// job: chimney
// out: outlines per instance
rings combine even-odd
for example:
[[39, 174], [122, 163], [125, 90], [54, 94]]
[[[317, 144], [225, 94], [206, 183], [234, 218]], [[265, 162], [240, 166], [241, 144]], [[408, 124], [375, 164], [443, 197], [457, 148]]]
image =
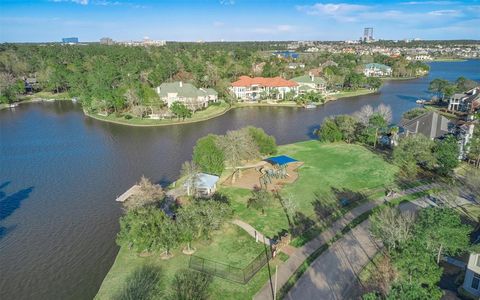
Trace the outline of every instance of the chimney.
[[183, 82], [181, 80], [179, 83], [179, 87], [183, 87]]

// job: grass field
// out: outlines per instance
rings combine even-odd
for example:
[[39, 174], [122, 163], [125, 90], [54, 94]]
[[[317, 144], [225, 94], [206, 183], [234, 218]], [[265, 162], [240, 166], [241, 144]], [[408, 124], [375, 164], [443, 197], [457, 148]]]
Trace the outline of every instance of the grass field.
[[[175, 251], [173, 258], [166, 260], [162, 260], [158, 254], [147, 257], [140, 257], [135, 253], [125, 248], [121, 248], [113, 265], [103, 282], [99, 291], [94, 299], [115, 299], [122, 289], [131, 274], [132, 274], [143, 265], [155, 266], [161, 268], [162, 278], [162, 290], [166, 291], [170, 290], [170, 284], [176, 272], [182, 269], [188, 268], [189, 256], [185, 255], [179, 250]], [[236, 226], [228, 223], [222, 230], [215, 233], [210, 242], [205, 242], [197, 243], [193, 245], [197, 250], [194, 255], [242, 268], [246, 266], [250, 261], [261, 253], [264, 249], [263, 244], [258, 243], [244, 231]], [[211, 287], [211, 299], [250, 299], [268, 279], [268, 269], [264, 267], [245, 285], [228, 281], [220, 278], [215, 277], [212, 282]], [[271, 267], [286, 259], [283, 255], [273, 260]]]
[[146, 118], [142, 119], [143, 118], [134, 117], [130, 119], [127, 119], [123, 116], [118, 117], [113, 114], [107, 116], [103, 116], [96, 114], [87, 114], [91, 117], [96, 119], [113, 123], [120, 124], [135, 126], [161, 126], [168, 125], [185, 124], [203, 121], [219, 116], [223, 114], [229, 110], [231, 106], [225, 102], [221, 102], [217, 105], [211, 105], [207, 108], [203, 110], [197, 112], [190, 118], [183, 120], [178, 118], [158, 120]]
[[[297, 181], [284, 187], [280, 192], [283, 196], [291, 199], [295, 204], [297, 211], [308, 217], [315, 218], [315, 201], [330, 201], [340, 194], [348, 194], [358, 192], [364, 192], [368, 196], [377, 197], [384, 193], [384, 187], [394, 182], [394, 175], [397, 171], [397, 167], [388, 163], [382, 158], [362, 146], [342, 143], [326, 144], [311, 140], [313, 141], [300, 142], [279, 147], [278, 153], [288, 155], [305, 163], [299, 169], [299, 177]], [[256, 210], [247, 207], [247, 201], [251, 194], [249, 190], [237, 188], [222, 188], [222, 191], [232, 198], [232, 205], [237, 216], [253, 226], [258, 230], [270, 237], [274, 236], [282, 229], [288, 229], [288, 221], [285, 213], [278, 200], [273, 200], [270, 206], [265, 211], [265, 216]], [[380, 194], [371, 192], [377, 189], [381, 190]]]

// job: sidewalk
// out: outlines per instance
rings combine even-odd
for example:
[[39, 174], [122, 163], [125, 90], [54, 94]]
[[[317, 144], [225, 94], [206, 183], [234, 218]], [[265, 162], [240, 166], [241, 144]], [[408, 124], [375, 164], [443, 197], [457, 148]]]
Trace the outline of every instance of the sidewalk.
[[232, 223], [240, 227], [244, 230], [251, 236], [256, 239], [256, 242], [261, 242], [265, 244], [270, 246], [271, 244], [271, 240], [258, 231], [253, 227], [249, 224], [240, 220], [236, 219], [232, 221]]
[[[324, 231], [317, 237], [295, 251], [289, 258], [289, 259], [278, 267], [277, 282], [277, 291], [281, 288], [308, 257], [316, 250], [329, 241], [338, 233], [352, 221], [364, 213], [383, 203], [384, 197], [368, 202], [356, 207], [346, 214], [341, 218], [333, 223], [330, 227]], [[431, 189], [438, 186], [437, 184], [433, 183], [408, 189], [398, 193], [395, 197], [387, 200], [391, 201], [400, 197], [411, 194]], [[268, 281], [253, 298], [256, 300], [268, 300], [273, 299], [270, 284]]]

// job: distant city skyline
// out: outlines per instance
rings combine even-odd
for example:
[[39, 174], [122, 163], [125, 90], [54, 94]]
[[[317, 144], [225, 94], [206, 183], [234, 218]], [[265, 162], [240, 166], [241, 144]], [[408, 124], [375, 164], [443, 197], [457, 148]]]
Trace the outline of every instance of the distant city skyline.
[[400, 40], [405, 38], [436, 39], [480, 39], [480, 1], [384, 1], [380, 3], [372, 0], [356, 1], [328, 1], [216, 0], [188, 1], [80, 0], [39, 0], [35, 1], [23, 0], [2, 0], [0, 7], [0, 42], [59, 42], [65, 37], [78, 37], [80, 42], [97, 42], [103, 37], [109, 37], [117, 41], [140, 40], [147, 36], [154, 40], [183, 41], [221, 41], [310, 40], [356, 40], [363, 36], [364, 28], [374, 27], [376, 39]]

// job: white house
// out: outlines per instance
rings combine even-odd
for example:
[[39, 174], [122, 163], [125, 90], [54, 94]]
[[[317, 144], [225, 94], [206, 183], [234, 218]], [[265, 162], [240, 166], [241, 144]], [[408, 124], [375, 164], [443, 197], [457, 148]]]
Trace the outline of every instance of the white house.
[[364, 71], [364, 75], [368, 77], [387, 77], [392, 75], [392, 68], [383, 64], [375, 63], [370, 63], [365, 65]]
[[312, 91], [319, 93], [324, 94], [327, 92], [327, 84], [325, 80], [318, 76], [314, 76], [313, 74], [308, 74], [310, 75], [306, 75], [293, 78], [290, 80], [297, 82], [299, 86], [299, 93], [302, 93]]
[[464, 281], [463, 286], [462, 284], [463, 289], [475, 297], [480, 297], [480, 254], [474, 254], [470, 254], [470, 255], [466, 270]]
[[476, 110], [480, 109], [480, 86], [472, 89], [463, 93], [457, 93], [452, 96], [449, 101], [448, 109], [453, 111], [464, 112], [464, 113], [473, 114]]
[[159, 96], [167, 105], [169, 107], [175, 102], [180, 102], [187, 106], [190, 109], [194, 110], [208, 107], [209, 102], [218, 102], [218, 93], [214, 90], [209, 88], [205, 89], [201, 88], [199, 89], [191, 84], [180, 81], [179, 82], [163, 83], [155, 89]]
[[255, 101], [262, 100], [261, 97], [268, 97], [277, 100], [285, 99], [285, 94], [292, 92], [296, 95], [298, 94], [298, 83], [278, 77], [269, 78], [261, 77], [255, 77], [241, 76], [236, 82], [231, 83], [230, 90], [235, 96], [238, 99], [246, 101]]

